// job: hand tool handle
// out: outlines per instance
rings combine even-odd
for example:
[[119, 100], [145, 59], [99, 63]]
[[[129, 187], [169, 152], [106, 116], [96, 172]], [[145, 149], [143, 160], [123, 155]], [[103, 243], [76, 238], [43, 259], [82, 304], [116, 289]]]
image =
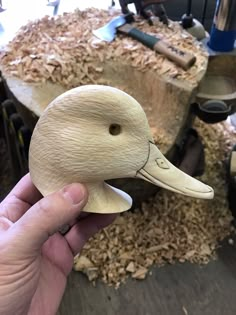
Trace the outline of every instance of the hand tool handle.
[[[196, 59], [196, 57], [192, 54], [181, 50], [177, 48], [165, 41], [158, 38], [145, 33], [135, 28], [132, 28], [128, 33], [128, 35], [135, 39], [139, 41], [148, 47], [164, 55], [168, 58], [173, 61], [184, 69], [187, 70], [195, 63]], [[122, 31], [122, 27], [120, 27], [119, 30]]]
[[161, 53], [167, 57], [171, 60], [174, 61], [180, 66], [184, 69], [187, 70], [195, 63], [196, 59], [196, 58], [193, 54], [180, 50], [172, 45], [164, 41], [160, 40], [155, 44], [154, 49], [156, 51], [159, 53]]

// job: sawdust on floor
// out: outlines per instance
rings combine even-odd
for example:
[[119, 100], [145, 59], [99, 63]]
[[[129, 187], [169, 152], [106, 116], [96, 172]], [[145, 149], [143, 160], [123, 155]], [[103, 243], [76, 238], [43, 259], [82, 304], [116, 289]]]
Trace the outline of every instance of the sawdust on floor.
[[205, 146], [206, 164], [205, 174], [200, 179], [214, 188], [216, 197], [212, 200], [199, 200], [173, 193], [163, 189], [153, 198], [147, 202], [143, 203], [141, 209], [137, 209], [133, 212], [129, 211], [118, 216], [114, 223], [93, 237], [85, 246], [81, 253], [75, 258], [74, 269], [85, 273], [94, 284], [98, 278], [109, 285], [113, 285], [117, 287], [129, 277], [137, 279], [145, 279], [150, 272], [150, 267], [154, 265], [160, 266], [169, 263], [182, 262], [186, 261], [203, 264], [207, 263], [212, 259], [216, 258], [216, 250], [221, 240], [234, 232], [231, 213], [228, 208], [227, 200], [226, 161], [230, 150], [236, 142], [236, 130], [226, 122], [213, 125], [208, 125], [196, 119], [195, 127], [201, 136]]

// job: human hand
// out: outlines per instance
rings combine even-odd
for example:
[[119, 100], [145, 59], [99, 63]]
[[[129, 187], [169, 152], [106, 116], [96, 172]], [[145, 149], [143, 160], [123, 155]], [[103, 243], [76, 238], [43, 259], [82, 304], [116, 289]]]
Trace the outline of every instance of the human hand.
[[[116, 215], [105, 215], [91, 214], [77, 219], [87, 200], [87, 192], [84, 186], [77, 184], [68, 185], [60, 191], [43, 198], [33, 184], [28, 173], [0, 204], [0, 315], [38, 315], [55, 315], [59, 306], [65, 289], [67, 277], [72, 269], [74, 256], [80, 251], [87, 240], [98, 231], [113, 221]], [[64, 224], [70, 224], [71, 228], [64, 236], [57, 232]]]

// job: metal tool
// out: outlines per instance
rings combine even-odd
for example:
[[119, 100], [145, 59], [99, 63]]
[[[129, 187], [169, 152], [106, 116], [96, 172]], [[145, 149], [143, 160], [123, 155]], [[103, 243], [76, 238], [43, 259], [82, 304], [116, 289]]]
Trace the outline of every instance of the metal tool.
[[187, 8], [186, 13], [182, 16], [180, 25], [181, 24], [183, 28], [198, 40], [200, 41], [202, 40], [207, 36], [206, 31], [203, 25], [198, 20], [194, 18], [191, 12], [192, 12], [192, 0], [188, 0], [187, 3]]
[[124, 14], [130, 13], [130, 12], [127, 5], [133, 3], [135, 7], [136, 11], [136, 15], [137, 14], [145, 18], [145, 19], [149, 19], [153, 16], [155, 16], [159, 18], [159, 20], [165, 24], [168, 24], [168, 18], [164, 7], [163, 4], [166, 0], [119, 0], [119, 1], [123, 15]]
[[113, 41], [115, 38], [117, 33], [117, 29], [121, 26], [127, 23], [130, 23], [134, 21], [133, 15], [132, 13], [128, 13], [128, 14], [116, 17], [112, 19], [112, 20], [102, 27], [96, 30], [93, 30], [93, 34], [100, 39], [109, 42]]
[[2, 0], [0, 0], [0, 13], [5, 11], [6, 9], [5, 10], [2, 6]]
[[53, 7], [53, 15], [57, 15], [60, 3], [60, 0], [48, 0], [47, 6], [49, 6]]
[[215, 51], [222, 52], [229, 52], [234, 50], [236, 38], [236, 20], [235, 16], [236, 8], [236, 0], [218, 0], [216, 6], [215, 14], [211, 31], [210, 38], [208, 44], [211, 49]]
[[141, 31], [129, 24], [133, 20], [133, 16], [128, 15], [120, 16], [113, 19], [107, 24], [101, 28], [93, 31], [93, 34], [97, 37], [103, 40], [110, 42], [115, 39], [117, 32], [118, 31], [131, 37], [137, 40], [155, 51], [164, 55], [168, 58], [173, 61], [187, 71], [195, 62], [197, 58], [192, 54], [181, 50], [175, 47], [171, 44], [165, 41], [160, 38], [152, 36]]

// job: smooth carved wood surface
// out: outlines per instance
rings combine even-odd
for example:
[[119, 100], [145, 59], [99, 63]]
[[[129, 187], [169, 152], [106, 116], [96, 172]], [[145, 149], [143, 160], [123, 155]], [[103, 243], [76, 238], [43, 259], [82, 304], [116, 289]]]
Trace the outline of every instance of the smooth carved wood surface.
[[[173, 81], [166, 81], [162, 78], [157, 76], [154, 72], [150, 71], [143, 73], [127, 65], [110, 62], [107, 61], [104, 67], [103, 75], [104, 81], [111, 82], [111, 86], [118, 88], [126, 92], [135, 98], [141, 104], [148, 119], [152, 134], [158, 147], [165, 156], [172, 156], [174, 147], [176, 143], [180, 143], [185, 131], [189, 125], [189, 108], [190, 104], [194, 99], [196, 92], [193, 88], [183, 84], [177, 80]], [[27, 123], [31, 123], [31, 119], [28, 119], [27, 111], [36, 114], [39, 118], [47, 106], [51, 102], [58, 96], [66, 90], [63, 87], [49, 82], [45, 84], [31, 84], [24, 82], [20, 79], [11, 76], [3, 71], [3, 75], [8, 97], [13, 98], [18, 105], [18, 109], [26, 109], [21, 111], [25, 117]], [[108, 183], [128, 193], [132, 198], [134, 202], [134, 206], [138, 206], [142, 202], [157, 193], [158, 187], [139, 179], [134, 179], [130, 180], [126, 178], [122, 179], [109, 180]], [[59, 128], [54, 120], [53, 124], [55, 128]], [[33, 129], [35, 118], [31, 124]]]
[[158, 149], [154, 142], [147, 118], [140, 104], [132, 97], [119, 89], [101, 85], [88, 85], [69, 90], [58, 97], [47, 107], [37, 123], [32, 136], [29, 153], [29, 168], [32, 180], [41, 193], [45, 196], [62, 188], [66, 185], [75, 182], [85, 183], [89, 192], [89, 199], [83, 211], [100, 213], [121, 212], [130, 209], [132, 204], [131, 198], [125, 193], [108, 185], [103, 181], [118, 178], [139, 178], [175, 192], [198, 198], [211, 199], [214, 193], [212, 188], [185, 174], [170, 163]]

